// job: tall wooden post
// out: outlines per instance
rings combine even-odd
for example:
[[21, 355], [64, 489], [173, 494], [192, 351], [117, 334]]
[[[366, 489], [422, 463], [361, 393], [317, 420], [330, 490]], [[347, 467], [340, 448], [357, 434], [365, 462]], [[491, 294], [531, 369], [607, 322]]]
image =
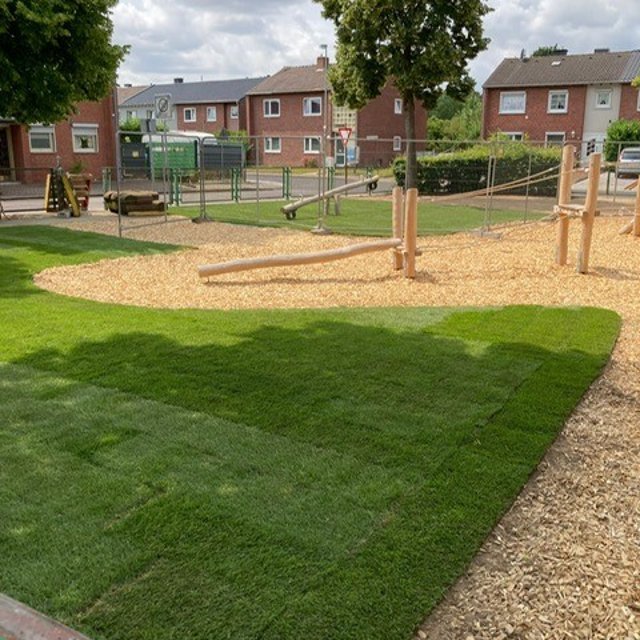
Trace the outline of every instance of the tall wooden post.
[[577, 260], [577, 271], [580, 273], [588, 273], [591, 244], [598, 199], [601, 163], [601, 153], [592, 153], [590, 157], [588, 183], [587, 192], [584, 210], [582, 214], [582, 230], [580, 247]]
[[404, 247], [404, 275], [408, 278], [415, 278], [416, 274], [416, 257], [417, 235], [417, 206], [418, 192], [416, 188], [412, 188], [407, 190], [405, 197]]
[[[563, 149], [558, 195], [558, 206], [569, 205], [571, 201], [571, 192], [573, 180], [573, 169], [576, 147], [572, 145], [566, 145]], [[558, 224], [556, 254], [556, 261], [558, 265], [566, 265], [568, 253], [569, 221], [568, 213], [560, 211], [558, 215]]]
[[640, 175], [639, 177], [636, 192], [635, 212], [632, 231], [632, 235], [636, 237], [640, 237]]
[[[392, 237], [397, 238], [403, 238], [403, 191], [402, 187], [397, 186], [392, 189], [392, 203], [393, 207], [392, 212]], [[393, 268], [400, 271], [403, 267], [403, 259], [402, 248], [393, 249]]]

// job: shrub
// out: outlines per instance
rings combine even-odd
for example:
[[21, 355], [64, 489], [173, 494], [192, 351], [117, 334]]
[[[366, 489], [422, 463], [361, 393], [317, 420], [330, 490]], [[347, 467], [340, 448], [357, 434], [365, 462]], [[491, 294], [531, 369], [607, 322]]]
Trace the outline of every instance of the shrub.
[[[496, 186], [526, 177], [530, 173], [535, 174], [559, 165], [562, 151], [558, 148], [537, 148], [521, 142], [501, 142], [496, 144], [477, 145], [465, 150], [418, 158], [418, 188], [421, 194], [435, 194], [440, 195], [467, 192], [486, 188], [489, 157], [493, 155], [497, 158], [495, 182]], [[556, 196], [557, 180], [549, 180], [529, 186], [530, 195], [547, 196]], [[405, 158], [398, 158], [395, 162], [393, 168], [396, 181], [400, 186], [404, 186], [405, 174]], [[519, 187], [508, 192], [512, 194], [524, 194], [527, 188]]]
[[607, 137], [604, 149], [604, 155], [606, 160], [610, 162], [615, 162], [619, 155], [620, 151], [626, 147], [633, 146], [637, 146], [640, 141], [640, 121], [622, 120], [618, 120], [609, 125], [607, 132]]

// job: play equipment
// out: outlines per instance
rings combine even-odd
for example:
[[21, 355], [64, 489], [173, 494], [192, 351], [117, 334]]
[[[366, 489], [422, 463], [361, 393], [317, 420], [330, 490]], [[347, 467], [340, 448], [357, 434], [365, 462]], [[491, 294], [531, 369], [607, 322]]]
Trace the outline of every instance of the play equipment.
[[[164, 203], [159, 200], [159, 193], [152, 191], [120, 191], [120, 212], [122, 215], [137, 216], [153, 216], [162, 215], [164, 211]], [[104, 195], [105, 208], [113, 213], [118, 214], [118, 195], [117, 191], [107, 191]]]
[[581, 239], [576, 268], [579, 273], [587, 273], [588, 269], [594, 222], [598, 212], [597, 207], [601, 160], [601, 153], [592, 153], [589, 157], [588, 180], [587, 192], [584, 205], [571, 204], [571, 189], [573, 182], [573, 168], [576, 148], [572, 145], [566, 145], [563, 149], [563, 153], [560, 177], [558, 204], [554, 206], [554, 213], [557, 217], [558, 225], [556, 251], [556, 263], [562, 266], [566, 265], [568, 252], [569, 222], [573, 218], [580, 218], [582, 223]]
[[[45, 180], [45, 190], [44, 207], [46, 212], [61, 212], [68, 210], [73, 217], [79, 217], [82, 210], [86, 210], [88, 206], [88, 190], [81, 190], [80, 194], [84, 200], [80, 201], [74, 185], [71, 181], [69, 175], [62, 171], [59, 166], [48, 173]], [[81, 206], [86, 203], [85, 207]]]
[[236, 260], [215, 264], [203, 265], [198, 268], [198, 274], [202, 279], [217, 275], [262, 268], [320, 263], [344, 259], [356, 255], [390, 249], [394, 252], [393, 265], [396, 270], [403, 268], [405, 277], [414, 279], [416, 275], [417, 213], [417, 189], [408, 189], [404, 201], [404, 225], [399, 224], [403, 206], [402, 190], [399, 186], [393, 189], [393, 230], [396, 237], [313, 253], [302, 254], [282, 255]]
[[620, 234], [627, 234], [631, 233], [635, 237], [640, 237], [640, 179], [628, 186], [636, 189], [635, 211], [633, 220], [623, 226], [620, 230]]
[[309, 204], [316, 203], [320, 201], [326, 201], [332, 198], [337, 201], [337, 195], [365, 186], [370, 192], [376, 189], [380, 177], [376, 175], [369, 178], [364, 178], [359, 181], [346, 184], [327, 191], [322, 194], [307, 197], [303, 197], [296, 201], [286, 205], [281, 208], [282, 212], [288, 220], [295, 219], [296, 215], [298, 209]]

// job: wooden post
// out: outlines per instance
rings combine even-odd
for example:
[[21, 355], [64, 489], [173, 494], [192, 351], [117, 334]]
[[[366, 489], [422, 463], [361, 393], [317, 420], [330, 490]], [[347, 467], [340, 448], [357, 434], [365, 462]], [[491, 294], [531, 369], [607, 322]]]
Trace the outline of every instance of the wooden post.
[[414, 188], [406, 190], [405, 203], [404, 242], [404, 275], [408, 278], [415, 278], [416, 274], [416, 257], [417, 235], [417, 205], [418, 191]]
[[584, 211], [581, 218], [582, 224], [582, 230], [580, 247], [577, 260], [577, 271], [584, 274], [588, 272], [590, 252], [592, 239], [593, 227], [595, 219], [597, 206], [601, 164], [601, 153], [592, 153], [590, 157], [587, 193]]
[[[573, 180], [573, 168], [575, 152], [575, 147], [572, 145], [567, 145], [563, 148], [560, 179], [558, 193], [558, 206], [571, 204], [571, 192]], [[566, 265], [568, 252], [569, 220], [567, 213], [561, 211], [558, 215], [558, 225], [556, 255], [556, 261], [558, 265]]]
[[[403, 238], [403, 191], [402, 187], [397, 186], [392, 189], [392, 236], [396, 238]], [[403, 257], [402, 248], [393, 249], [392, 257], [393, 261], [393, 268], [400, 271], [403, 267]]]
[[633, 224], [632, 235], [636, 237], [640, 237], [640, 178], [636, 188], [636, 193], [635, 212]]

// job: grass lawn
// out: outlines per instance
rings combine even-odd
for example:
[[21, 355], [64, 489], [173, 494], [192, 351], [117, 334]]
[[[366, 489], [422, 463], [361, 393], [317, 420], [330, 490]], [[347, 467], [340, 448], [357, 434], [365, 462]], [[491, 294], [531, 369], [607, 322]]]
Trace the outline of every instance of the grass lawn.
[[0, 590], [101, 640], [220, 639], [406, 639], [466, 565], [526, 480], [581, 396], [606, 363], [620, 324], [616, 314], [600, 309], [520, 307], [492, 309], [355, 309], [221, 312], [157, 310], [107, 305], [45, 293], [31, 285], [31, 275], [45, 267], [170, 248], [50, 228], [0, 228]]
[[[306, 229], [317, 226], [318, 214], [317, 204], [308, 205], [298, 210], [295, 220], [287, 220], [281, 211], [284, 201], [269, 201], [261, 201], [258, 209], [255, 202], [245, 202], [207, 205], [208, 217], [223, 222]], [[333, 206], [330, 215], [326, 219], [326, 226], [336, 233], [354, 235], [391, 236], [391, 203], [384, 201], [361, 197], [341, 200], [341, 215], [333, 215]], [[484, 224], [485, 212], [483, 207], [474, 207], [420, 202], [418, 211], [419, 231], [420, 235], [438, 235], [479, 228]], [[492, 224], [523, 220], [523, 211], [505, 210], [494, 210], [491, 216]], [[199, 207], [180, 207], [172, 209], [172, 213], [194, 217], [199, 217]], [[541, 218], [541, 214], [530, 214], [529, 219]]]

